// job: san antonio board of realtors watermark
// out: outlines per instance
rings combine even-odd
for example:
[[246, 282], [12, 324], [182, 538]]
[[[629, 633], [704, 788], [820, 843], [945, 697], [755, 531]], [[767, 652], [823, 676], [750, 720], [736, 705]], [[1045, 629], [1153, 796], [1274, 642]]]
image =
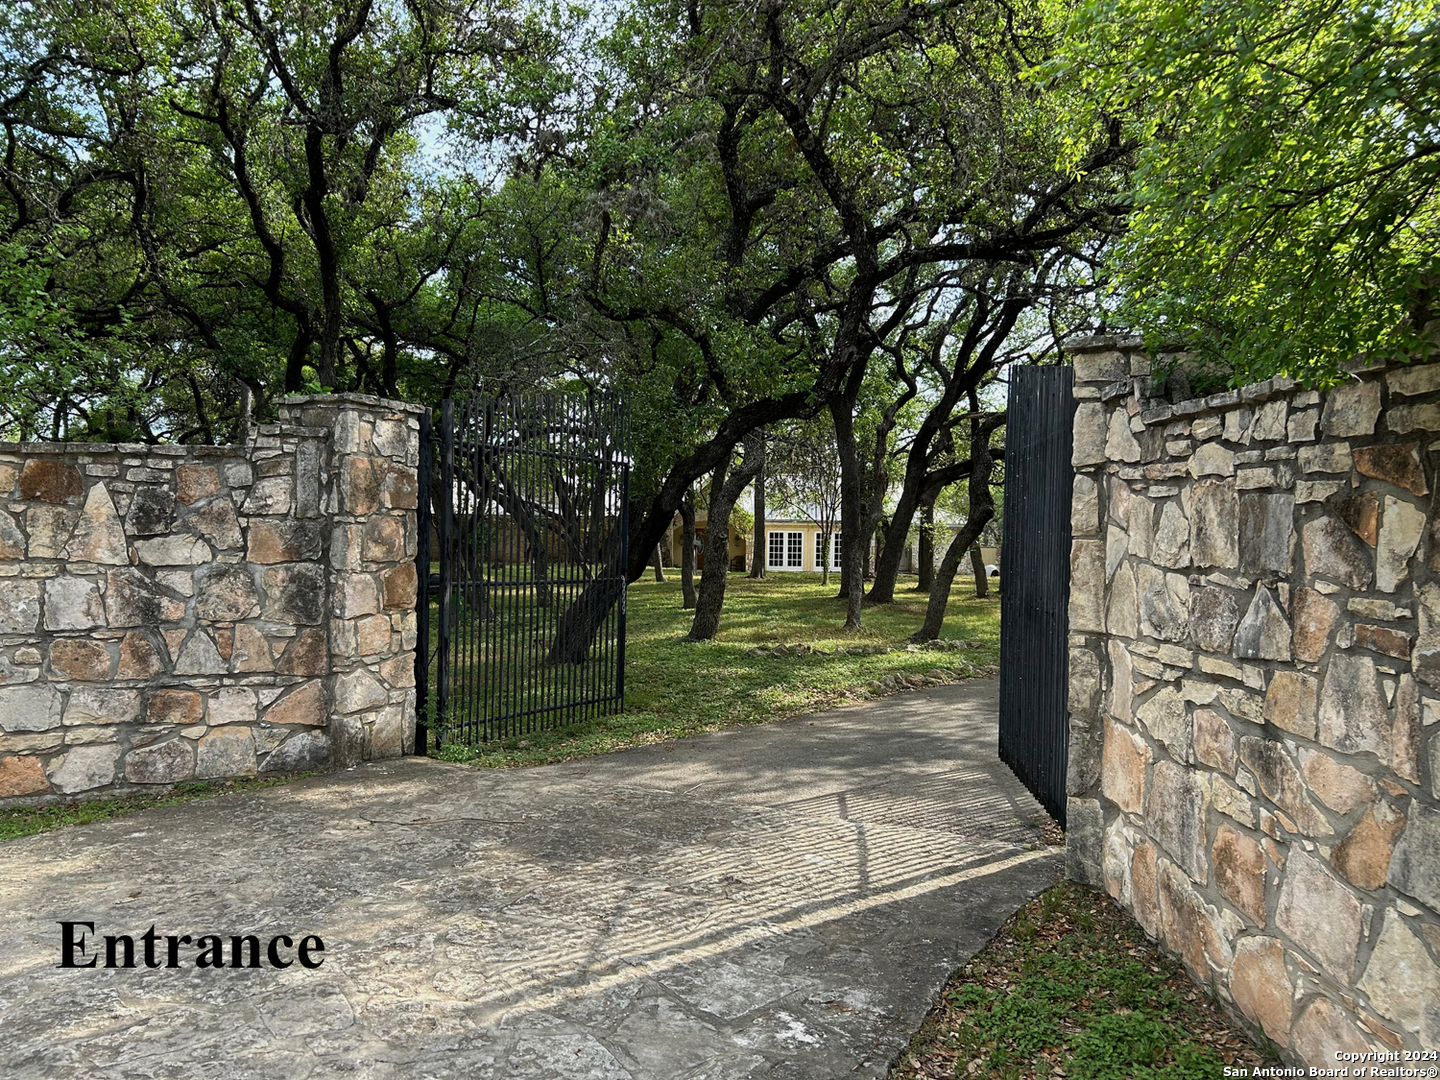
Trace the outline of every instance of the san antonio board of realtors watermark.
[[1333, 1066], [1225, 1066], [1223, 1072], [1224, 1077], [1247, 1078], [1295, 1078], [1306, 1077], [1365, 1078], [1435, 1078], [1440, 1075], [1440, 1050], [1398, 1051], [1355, 1052], [1337, 1051], [1334, 1055], [1337, 1063]]
[[95, 923], [87, 921], [61, 921], [60, 968], [136, 968], [142, 966], [151, 969], [289, 968], [298, 961], [301, 968], [315, 970], [323, 964], [324, 943], [318, 935], [300, 936], [299, 943], [289, 934], [273, 934], [264, 946], [258, 935], [228, 935], [214, 934], [188, 935], [161, 935], [153, 924], [142, 934], [96, 935]]

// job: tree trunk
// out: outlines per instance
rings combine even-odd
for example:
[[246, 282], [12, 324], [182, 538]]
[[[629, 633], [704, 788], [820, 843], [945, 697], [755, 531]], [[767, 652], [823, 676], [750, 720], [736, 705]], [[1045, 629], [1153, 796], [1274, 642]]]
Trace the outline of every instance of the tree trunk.
[[850, 545], [840, 570], [841, 582], [839, 596], [847, 601], [844, 629], [859, 629], [861, 625], [861, 607], [863, 599], [864, 543], [862, 532], [862, 516], [859, 456], [856, 445], [852, 405], [847, 395], [841, 395], [830, 402], [830, 410], [835, 429], [837, 449], [841, 470], [841, 535]]
[[972, 546], [970, 551], [971, 561], [975, 582], [975, 590], [977, 599], [983, 599], [988, 597], [988, 577], [981, 548], [978, 544]]
[[679, 510], [682, 522], [681, 581], [682, 588], [682, 609], [694, 609], [697, 602], [695, 583], [695, 514], [693, 489], [686, 492], [680, 503]]
[[934, 573], [934, 499], [932, 498], [922, 505], [920, 526], [918, 531], [917, 548], [917, 580], [916, 591], [928, 593], [932, 584]]
[[768, 540], [766, 526], [766, 498], [765, 485], [766, 473], [762, 443], [761, 464], [753, 482], [753, 510], [755, 547], [749, 576], [753, 579], [765, 579], [768, 556]]
[[822, 556], [821, 560], [822, 574], [822, 586], [828, 585], [830, 568], [830, 556], [832, 549], [832, 539], [833, 533], [822, 531], [821, 535], [822, 539]]
[[711, 640], [717, 634], [729, 572], [728, 543], [729, 522], [735, 503], [743, 490], [761, 466], [761, 453], [756, 444], [763, 445], [763, 434], [756, 432], [745, 439], [745, 459], [738, 468], [731, 469], [727, 463], [717, 468], [712, 479], [705, 552], [694, 619], [688, 636], [689, 640]]
[[[937, 638], [940, 634], [952, 584], [962, 556], [977, 541], [984, 528], [994, 516], [995, 510], [990, 484], [993, 462], [989, 441], [993, 431], [1004, 423], [1004, 414], [971, 421], [971, 449], [969, 487], [969, 515], [964, 525], [957, 533], [949, 546], [933, 581], [923, 625], [911, 638], [917, 642]], [[972, 392], [971, 413], [978, 413], [978, 405]]]
[[657, 545], [654, 551], [652, 563], [654, 574], [654, 580], [658, 583], [665, 583], [660, 545]]

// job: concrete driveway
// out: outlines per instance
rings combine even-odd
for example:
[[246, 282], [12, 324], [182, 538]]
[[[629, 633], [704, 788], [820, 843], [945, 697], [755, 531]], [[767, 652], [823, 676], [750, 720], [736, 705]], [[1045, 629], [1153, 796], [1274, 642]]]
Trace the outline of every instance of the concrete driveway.
[[[695, 1079], [882, 1077], [946, 978], [1014, 909], [1056, 879], [1062, 850], [1037, 846], [1039, 808], [995, 757], [995, 683], [948, 686], [809, 717], [544, 768], [490, 772], [412, 758], [0, 844], [0, 1076], [11, 1078], [312, 1077]], [[93, 922], [102, 934], [188, 934], [321, 936], [325, 949], [321, 968], [198, 970], [187, 946], [179, 969], [60, 969], [60, 920]]]

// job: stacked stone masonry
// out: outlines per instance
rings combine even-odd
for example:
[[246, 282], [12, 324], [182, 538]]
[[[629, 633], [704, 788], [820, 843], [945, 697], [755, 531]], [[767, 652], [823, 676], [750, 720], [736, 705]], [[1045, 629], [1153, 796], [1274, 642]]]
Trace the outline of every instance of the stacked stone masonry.
[[0, 444], [0, 805], [54, 801], [203, 780], [329, 768], [409, 752], [414, 736], [415, 522], [419, 408], [357, 394], [286, 399], [279, 424], [255, 428], [244, 445], [211, 447], [92, 444]]
[[1330, 393], [1309, 392], [1283, 379], [1176, 405], [1153, 400], [1149, 360], [1134, 342], [1097, 338], [1077, 349], [1072, 568], [1068, 863], [1071, 876], [1105, 888], [1291, 1062], [1335, 1068], [1337, 1050], [1440, 1049], [1440, 532], [1435, 504], [1440, 487], [1440, 364], [1361, 368]]

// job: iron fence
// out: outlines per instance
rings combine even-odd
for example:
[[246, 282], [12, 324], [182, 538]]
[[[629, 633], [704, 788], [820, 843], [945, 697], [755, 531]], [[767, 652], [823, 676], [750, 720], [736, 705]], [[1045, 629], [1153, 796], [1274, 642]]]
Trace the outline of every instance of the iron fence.
[[464, 402], [444, 401], [438, 416], [422, 424], [419, 555], [422, 582], [416, 676], [421, 719], [430, 738], [417, 737], [417, 751], [446, 742], [488, 742], [582, 721], [620, 709], [624, 696], [626, 581], [628, 546], [629, 420], [624, 404], [610, 396], [553, 393]]

